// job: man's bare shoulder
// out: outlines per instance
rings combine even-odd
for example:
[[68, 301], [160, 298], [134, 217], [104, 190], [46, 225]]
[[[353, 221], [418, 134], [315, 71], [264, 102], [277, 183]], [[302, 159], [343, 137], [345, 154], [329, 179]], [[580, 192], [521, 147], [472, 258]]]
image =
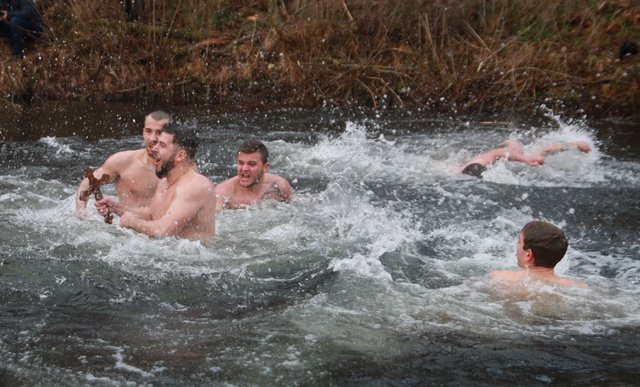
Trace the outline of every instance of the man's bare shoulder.
[[582, 282], [575, 280], [567, 278], [561, 277], [556, 276], [552, 282], [559, 285], [573, 287], [583, 288], [587, 288], [590, 287], [586, 284]]
[[520, 285], [537, 283], [556, 284], [554, 285], [584, 288], [588, 288], [588, 285], [579, 281], [557, 276], [558, 275], [537, 275], [528, 273], [524, 271], [497, 270], [489, 274], [489, 279], [495, 282], [505, 285], [514, 285], [518, 284]]
[[234, 190], [234, 183], [238, 180], [237, 176], [234, 176], [215, 185], [215, 190], [216, 194], [229, 194], [233, 192]]
[[269, 186], [277, 185], [280, 189], [290, 189], [290, 184], [287, 179], [281, 176], [269, 173], [268, 173], [266, 174], [265, 175], [265, 183]]
[[201, 188], [209, 190], [213, 193], [215, 189], [215, 186], [211, 180], [207, 177], [199, 173], [194, 176], [194, 182], [196, 182]]
[[514, 283], [520, 281], [524, 275], [521, 271], [503, 270], [497, 270], [489, 274], [489, 279], [496, 282], [501, 282]]
[[140, 163], [144, 156], [146, 158], [146, 150], [142, 149], [136, 150], [127, 150], [118, 152], [110, 156], [105, 162], [104, 166], [107, 167], [111, 166], [118, 169], [125, 168], [135, 163]]
[[289, 182], [284, 177], [272, 174], [268, 174], [266, 177], [266, 184], [269, 188], [263, 193], [262, 199], [272, 199], [285, 202], [290, 202], [293, 197], [293, 191], [291, 186]]
[[190, 176], [180, 183], [181, 187], [187, 188], [188, 190], [196, 192], [201, 191], [209, 191], [213, 194], [215, 187], [209, 178], [199, 173], [195, 173]]

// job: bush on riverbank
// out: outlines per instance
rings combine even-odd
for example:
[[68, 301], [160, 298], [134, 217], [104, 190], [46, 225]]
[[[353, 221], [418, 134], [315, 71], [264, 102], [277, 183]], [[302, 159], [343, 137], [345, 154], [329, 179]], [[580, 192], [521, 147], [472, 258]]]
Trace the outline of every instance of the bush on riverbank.
[[352, 104], [391, 108], [420, 106], [429, 109], [475, 113], [528, 111], [542, 103], [566, 114], [586, 113], [595, 116], [637, 114], [640, 103], [640, 54], [618, 59], [620, 45], [626, 41], [640, 42], [640, 5], [630, 0], [586, 1], [438, 0], [329, 0], [321, 1], [299, 0], [148, 0], [138, 21], [128, 20], [119, 1], [69, 0], [40, 0], [38, 4], [45, 22], [46, 37], [35, 45], [23, 60], [11, 61], [7, 44], [3, 45], [0, 92], [6, 103], [25, 101], [80, 100], [201, 102], [249, 106], [314, 106], [320, 104]]

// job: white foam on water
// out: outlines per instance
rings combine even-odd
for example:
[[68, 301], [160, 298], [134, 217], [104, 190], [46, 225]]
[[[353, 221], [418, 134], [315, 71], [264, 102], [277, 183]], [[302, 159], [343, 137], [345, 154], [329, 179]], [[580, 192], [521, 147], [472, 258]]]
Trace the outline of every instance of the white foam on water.
[[71, 155], [75, 153], [69, 145], [63, 143], [56, 137], [47, 136], [40, 139], [39, 142], [47, 145], [55, 150], [57, 156], [66, 155]]
[[120, 369], [128, 372], [135, 373], [139, 374], [144, 377], [149, 377], [153, 376], [153, 374], [131, 365], [125, 362], [124, 349], [120, 348], [113, 356], [115, 360], [115, 365], [113, 366], [117, 369]]
[[[442, 272], [443, 277], [463, 279], [463, 284], [445, 289], [426, 290], [426, 298], [436, 299], [435, 303], [417, 297], [412, 299], [402, 292], [384, 302], [375, 302], [378, 306], [412, 304], [415, 311], [407, 320], [422, 321], [449, 329], [478, 330], [477, 324], [488, 328], [487, 334], [527, 332], [536, 336], [553, 330], [558, 334], [580, 333], [597, 334], [608, 333], [611, 322], [637, 320], [638, 308], [622, 309], [620, 299], [611, 300], [592, 290], [573, 298], [573, 289], [538, 289], [532, 299], [521, 301], [492, 299], [494, 292], [484, 277], [491, 271], [510, 267], [515, 269], [515, 238], [521, 226], [532, 218], [531, 209], [525, 204], [529, 194], [525, 193], [518, 199], [522, 202], [521, 208], [505, 208], [502, 215], [488, 225], [486, 219], [470, 220], [429, 231], [426, 238], [436, 238], [453, 245], [450, 249], [454, 255], [459, 250], [460, 257], [440, 260], [425, 256], [425, 263]], [[339, 187], [344, 191], [344, 180], [357, 187], [359, 181], [383, 181], [388, 184], [401, 184], [413, 179], [413, 187], [427, 186], [450, 174], [449, 168], [461, 161], [461, 153], [451, 152], [443, 160], [443, 150], [436, 148], [422, 147], [414, 142], [430, 137], [426, 135], [412, 136], [409, 140], [379, 141], [367, 137], [365, 125], [348, 123], [343, 135], [337, 138], [326, 138], [310, 149], [298, 146], [292, 159], [298, 158], [299, 170], [331, 180], [340, 179]], [[539, 187], [588, 187], [606, 183], [612, 173], [610, 166], [602, 164], [603, 157], [591, 131], [582, 125], [561, 123], [556, 130], [534, 130], [530, 133], [514, 130], [531, 148], [554, 142], [587, 141], [592, 147], [592, 152], [586, 154], [572, 150], [547, 157], [547, 165], [535, 168], [500, 160], [485, 175], [483, 181], [508, 185]], [[381, 226], [389, 230], [379, 244], [370, 243], [370, 254], [360, 252], [334, 260], [333, 266], [337, 271], [360, 278], [376, 278], [378, 285], [386, 283], [389, 291], [395, 286], [387, 269], [379, 259], [385, 253], [395, 251], [418, 240], [411, 215], [405, 214], [399, 217], [395, 227], [372, 221], [357, 231], [364, 233]], [[323, 302], [317, 313], [301, 322], [299, 326], [314, 327], [312, 321], [325, 314], [338, 313], [341, 318], [352, 315], [358, 320], [368, 313], [338, 306], [343, 301], [326, 302], [326, 297], [317, 296]], [[583, 253], [571, 248], [557, 269], [560, 275], [571, 276]], [[447, 200], [470, 199], [446, 186], [433, 188]], [[606, 288], [613, 286], [609, 280], [595, 277], [592, 282], [596, 288], [602, 285]], [[408, 312], [375, 310], [376, 314], [408, 316]], [[448, 142], [445, 136], [431, 140], [431, 144]], [[379, 161], [375, 160], [385, 148], [389, 157]], [[468, 294], [481, 294], [477, 302], [470, 302]], [[322, 335], [325, 327], [318, 326], [311, 332]], [[381, 218], [392, 219], [393, 206]], [[345, 218], [359, 216], [344, 208]], [[562, 227], [563, 219], [546, 219]], [[469, 248], [456, 248], [461, 240], [465, 240]], [[623, 273], [633, 272], [635, 263]], [[455, 143], [456, 135], [452, 134], [448, 140]], [[476, 193], [479, 202], [488, 200]], [[470, 142], [482, 141], [482, 134]], [[543, 328], [537, 321], [552, 325]], [[399, 238], [408, 231], [409, 238]], [[345, 284], [345, 291], [353, 289]], [[626, 300], [628, 295], [618, 295]], [[561, 322], [565, 317], [570, 323]], [[375, 203], [376, 208], [385, 207]]]
[[[578, 140], [585, 141], [591, 145], [592, 151], [585, 154], [574, 149], [556, 154], [547, 156], [545, 166], [531, 167], [515, 162], [499, 161], [483, 174], [483, 180], [501, 184], [535, 186], [573, 186], [580, 187], [605, 181], [607, 174], [599, 164], [602, 157], [592, 131], [587, 127], [561, 123], [558, 129], [551, 131], [514, 129], [510, 132], [498, 136], [494, 133], [470, 132], [449, 135], [410, 135], [404, 138], [390, 140], [381, 135], [370, 137], [366, 123], [347, 122], [344, 133], [337, 137], [325, 137], [313, 147], [295, 146], [287, 158], [295, 174], [327, 177], [338, 176], [366, 181], [380, 181], [418, 186], [433, 183], [434, 179], [451, 178], [452, 170], [479, 153], [489, 150], [508, 138], [518, 139], [526, 143], [525, 149], [530, 151], [539, 146], [555, 142], [565, 143]], [[485, 145], [481, 147], [474, 145], [484, 141]], [[456, 176], [456, 178], [472, 178], [467, 176]], [[455, 149], [452, 143], [461, 148]]]

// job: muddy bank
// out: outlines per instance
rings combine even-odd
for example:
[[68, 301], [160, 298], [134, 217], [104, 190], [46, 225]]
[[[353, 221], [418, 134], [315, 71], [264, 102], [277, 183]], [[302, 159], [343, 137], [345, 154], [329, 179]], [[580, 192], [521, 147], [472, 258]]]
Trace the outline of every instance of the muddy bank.
[[23, 59], [11, 61], [7, 43], [1, 46], [0, 92], [3, 104], [10, 106], [51, 101], [190, 103], [251, 108], [334, 106], [360, 106], [397, 109], [421, 107], [428, 110], [487, 115], [528, 112], [543, 104], [563, 115], [598, 117], [639, 115], [640, 102], [640, 55], [619, 55], [624, 42], [640, 42], [640, 5], [625, 0], [580, 2], [566, 1], [535, 2], [491, 1], [394, 1], [334, 0], [319, 3], [303, 0], [275, 1], [146, 1], [136, 16], [125, 13], [123, 3], [80, 0], [73, 3], [41, 0], [37, 3], [43, 16], [46, 34], [38, 39]]

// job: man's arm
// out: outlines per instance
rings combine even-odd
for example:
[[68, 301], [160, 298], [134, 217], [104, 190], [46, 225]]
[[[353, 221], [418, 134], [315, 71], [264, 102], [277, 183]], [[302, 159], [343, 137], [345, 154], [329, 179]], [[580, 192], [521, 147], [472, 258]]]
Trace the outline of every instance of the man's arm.
[[230, 190], [231, 180], [229, 179], [220, 183], [215, 186], [214, 192], [216, 203], [216, 211], [227, 209], [229, 206], [229, 202], [231, 198], [231, 194]]
[[[130, 161], [125, 152], [118, 152], [108, 158], [102, 166], [94, 170], [94, 175], [98, 180], [105, 174], [110, 175], [110, 180], [106, 183], [116, 181], [120, 176], [120, 172]], [[88, 178], [84, 178], [81, 182], [76, 193], [76, 216], [83, 218], [86, 214], [87, 201], [80, 200], [80, 193], [87, 190], [89, 187], [89, 182]]]
[[506, 147], [506, 152], [505, 154], [509, 161], [515, 161], [524, 163], [529, 165], [538, 166], [544, 164], [544, 158], [540, 155], [527, 156], [524, 152], [524, 148], [521, 142], [513, 139], [510, 139], [500, 144]]
[[[76, 216], [83, 218], [86, 214], [86, 208], [88, 200], [86, 201], [81, 200], [80, 197], [82, 192], [88, 190], [90, 185], [89, 179], [85, 177], [81, 182], [76, 192], [75, 203], [76, 201]], [[114, 180], [113, 174], [106, 172], [107, 169], [103, 167], [97, 168], [93, 173], [96, 179], [100, 180], [104, 174], [110, 175], [111, 179], [105, 182], [106, 183]]]
[[207, 196], [201, 193], [203, 187], [195, 187], [183, 186], [176, 189], [175, 196], [165, 213], [158, 219], [146, 219], [141, 217], [130, 211], [122, 213], [120, 220], [120, 226], [130, 228], [150, 236], [160, 237], [169, 236], [177, 236], [194, 218], [203, 206], [202, 200]]
[[290, 203], [293, 199], [293, 191], [291, 186], [289, 182], [284, 178], [280, 177], [277, 182], [279, 193], [280, 191], [281, 200], [287, 203]]
[[121, 217], [124, 213], [128, 212], [134, 214], [134, 215], [143, 219], [152, 219], [151, 211], [149, 207], [131, 207], [115, 201], [109, 198], [104, 198], [96, 202], [95, 205], [98, 212], [103, 216], [105, 216], [110, 213], [115, 214]]
[[570, 142], [565, 144], [561, 143], [554, 143], [545, 145], [540, 147], [537, 152], [542, 155], [549, 155], [565, 151], [573, 147], [584, 153], [590, 152], [591, 148], [587, 142], [583, 141], [576, 141], [574, 142]]

